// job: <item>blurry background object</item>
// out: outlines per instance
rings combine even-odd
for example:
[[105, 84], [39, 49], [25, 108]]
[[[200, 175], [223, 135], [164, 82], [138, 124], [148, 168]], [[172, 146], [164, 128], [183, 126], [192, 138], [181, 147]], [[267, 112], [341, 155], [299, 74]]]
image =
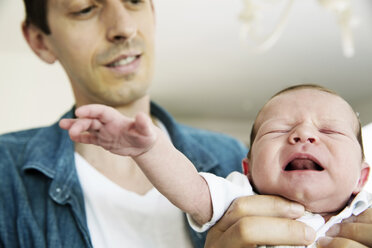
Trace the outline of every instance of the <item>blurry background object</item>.
[[354, 54], [354, 45], [352, 29], [357, 25], [358, 21], [353, 15], [351, 0], [318, 0], [321, 5], [334, 13], [340, 28], [342, 43], [343, 52], [346, 57], [352, 57]]
[[[251, 40], [255, 43], [252, 47], [254, 51], [265, 51], [271, 48], [279, 39], [288, 21], [289, 13], [295, 1], [291, 0], [243, 0], [243, 8], [238, 19], [242, 22], [241, 35], [243, 41], [247, 40]], [[345, 57], [352, 57], [354, 54], [354, 46], [352, 28], [356, 26], [357, 20], [353, 15], [351, 0], [317, 0], [321, 6], [333, 13], [335, 16], [340, 29], [343, 53]], [[270, 10], [278, 13], [282, 7], [283, 9], [273, 31], [264, 33], [263, 19], [267, 18], [271, 18], [272, 15], [266, 10]], [[284, 7], [281, 6], [283, 2], [286, 3]]]
[[267, 12], [265, 16], [265, 9], [268, 10], [279, 12], [281, 7], [279, 3], [284, 1], [260, 0], [243, 0], [243, 8], [239, 16], [239, 20], [240, 20], [242, 24], [241, 31], [240, 35], [243, 42], [247, 42], [250, 40], [256, 44], [251, 46], [253, 51], [261, 52], [266, 51], [272, 47], [276, 43], [280, 37], [287, 23], [290, 11], [293, 4], [295, 0], [284, 0], [287, 2], [275, 26], [272, 31], [266, 32], [268, 34], [264, 34], [263, 19], [272, 17]]

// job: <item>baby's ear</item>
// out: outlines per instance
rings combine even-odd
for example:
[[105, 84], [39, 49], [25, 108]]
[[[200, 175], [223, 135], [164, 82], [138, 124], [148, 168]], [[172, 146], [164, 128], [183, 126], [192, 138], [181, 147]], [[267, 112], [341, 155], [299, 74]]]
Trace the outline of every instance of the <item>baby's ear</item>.
[[248, 158], [244, 158], [242, 161], [242, 166], [243, 174], [248, 176], [249, 172], [249, 160]]
[[358, 183], [356, 187], [353, 192], [353, 194], [355, 194], [359, 193], [367, 182], [368, 180], [370, 170], [370, 166], [365, 162], [362, 163], [362, 164], [360, 176]]
[[251, 164], [249, 159], [248, 158], [244, 158], [242, 161], [242, 164], [243, 174], [246, 175], [251, 184], [253, 185], [253, 181], [250, 171]]

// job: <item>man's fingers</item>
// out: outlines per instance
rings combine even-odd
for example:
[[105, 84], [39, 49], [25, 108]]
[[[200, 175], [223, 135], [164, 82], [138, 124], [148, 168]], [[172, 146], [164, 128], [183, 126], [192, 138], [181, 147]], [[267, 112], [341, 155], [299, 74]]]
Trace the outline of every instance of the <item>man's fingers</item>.
[[346, 239], [353, 240], [362, 244], [368, 247], [372, 247], [372, 226], [371, 224], [361, 223], [341, 223], [343, 224], [338, 224], [333, 226], [326, 234], [327, 236], [344, 238]]
[[[310, 245], [314, 240], [316, 235], [314, 230], [305, 224], [298, 221], [283, 218], [269, 217], [246, 217], [242, 218], [235, 223], [226, 231], [219, 230], [217, 225], [212, 228], [208, 233], [206, 247], [214, 242], [217, 246], [215, 247], [255, 247], [255, 245]], [[211, 239], [216, 239], [217, 237], [219, 241], [214, 241]]]
[[291, 202], [283, 198], [276, 196], [258, 195], [253, 196], [242, 197], [235, 200], [231, 205], [225, 214], [218, 223], [220, 229], [226, 230], [237, 221], [241, 218], [245, 216], [266, 216], [271, 217], [298, 218], [304, 214], [304, 207], [299, 204]]
[[259, 245], [308, 245], [312, 243], [315, 239], [316, 235], [314, 230], [310, 227], [298, 221], [288, 219], [271, 217], [246, 217], [234, 224], [233, 228], [236, 227], [237, 231], [244, 237], [243, 241]]
[[[238, 226], [233, 226], [227, 230], [222, 232], [221, 229], [220, 231], [216, 225], [210, 229], [207, 236], [205, 246], [205, 248], [225, 248], [223, 247], [236, 248], [244, 247], [248, 248], [252, 247], [256, 247], [256, 245], [250, 242], [246, 242], [246, 239], [243, 239], [242, 234], [238, 229]], [[251, 243], [249, 244], [246, 243]]]
[[208, 233], [205, 247], [209, 248], [212, 247], [216, 248], [229, 247], [256, 247], [256, 245], [309, 245], [314, 241], [316, 234], [312, 228], [301, 222], [294, 220], [304, 214], [304, 207], [277, 196], [259, 195], [242, 197], [234, 201], [226, 213], [216, 225], [210, 229]]
[[368, 246], [366, 246], [355, 241], [348, 239], [336, 237], [337, 238], [325, 237], [321, 237], [317, 242], [317, 248], [368, 248]]
[[349, 223], [354, 222], [363, 223], [367, 223], [372, 224], [372, 208], [369, 208], [357, 216], [352, 215], [352, 216], [344, 220], [343, 219], [343, 223]]

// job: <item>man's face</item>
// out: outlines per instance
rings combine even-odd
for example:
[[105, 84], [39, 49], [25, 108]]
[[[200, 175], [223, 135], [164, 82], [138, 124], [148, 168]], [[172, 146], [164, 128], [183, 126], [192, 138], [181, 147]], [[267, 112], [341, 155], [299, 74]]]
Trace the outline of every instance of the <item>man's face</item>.
[[78, 105], [90, 103], [101, 103], [116, 106], [130, 103], [146, 94], [153, 75], [154, 39], [154, 16], [150, 0], [48, 0], [48, 23], [52, 33], [46, 37], [46, 42], [54, 55], [60, 62], [65, 69], [71, 82]]
[[287, 92], [275, 97], [265, 105], [256, 122], [258, 128], [256, 138], [252, 146], [252, 151], [250, 161], [250, 172], [249, 176], [259, 193], [279, 195], [302, 204], [311, 211], [322, 213], [335, 211], [344, 206], [352, 194], [357, 192], [361, 186], [359, 181], [361, 174], [362, 168], [366, 169], [367, 165], [362, 163], [361, 148], [355, 135], [358, 127], [357, 119], [351, 108], [344, 100], [337, 96], [322, 91], [311, 89], [300, 89], [293, 91]]

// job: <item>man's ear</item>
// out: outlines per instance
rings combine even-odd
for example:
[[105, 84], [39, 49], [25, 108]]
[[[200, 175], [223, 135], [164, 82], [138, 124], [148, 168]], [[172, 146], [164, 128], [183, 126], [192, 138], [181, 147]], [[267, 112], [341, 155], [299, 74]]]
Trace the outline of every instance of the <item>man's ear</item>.
[[356, 194], [360, 192], [368, 180], [368, 178], [370, 170], [370, 166], [365, 162], [362, 163], [362, 164], [360, 177], [357, 185], [353, 192], [353, 194]]
[[47, 63], [51, 64], [55, 62], [56, 61], [56, 57], [53, 52], [46, 40], [47, 35], [38, 28], [32, 24], [28, 24], [28, 26], [24, 21], [22, 24], [22, 31], [25, 39], [30, 47], [34, 52], [40, 58]]

